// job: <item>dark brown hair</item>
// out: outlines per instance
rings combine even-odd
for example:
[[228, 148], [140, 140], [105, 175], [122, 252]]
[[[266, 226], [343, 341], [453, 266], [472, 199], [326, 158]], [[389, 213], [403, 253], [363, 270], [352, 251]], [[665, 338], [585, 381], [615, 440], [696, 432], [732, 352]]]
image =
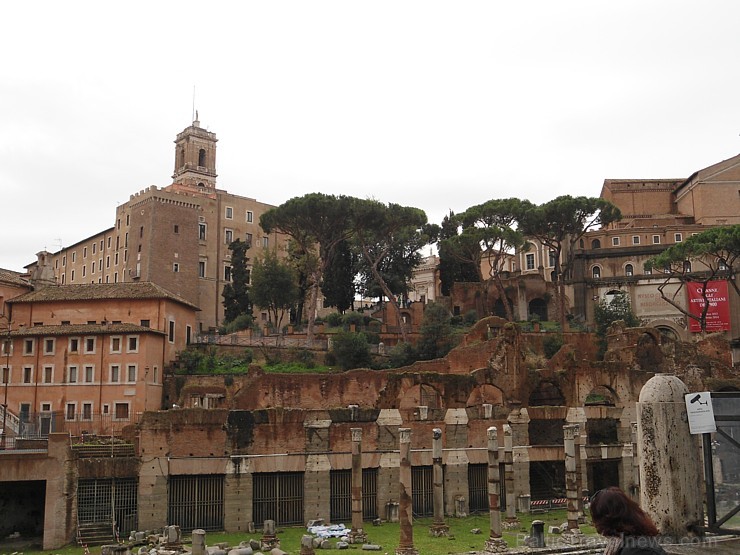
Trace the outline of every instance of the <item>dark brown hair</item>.
[[591, 499], [590, 506], [590, 511], [595, 528], [603, 536], [618, 536], [623, 534], [627, 536], [656, 536], [659, 532], [655, 525], [644, 511], [640, 508], [638, 504], [629, 497], [620, 489], [616, 487], [611, 487], [597, 491]]

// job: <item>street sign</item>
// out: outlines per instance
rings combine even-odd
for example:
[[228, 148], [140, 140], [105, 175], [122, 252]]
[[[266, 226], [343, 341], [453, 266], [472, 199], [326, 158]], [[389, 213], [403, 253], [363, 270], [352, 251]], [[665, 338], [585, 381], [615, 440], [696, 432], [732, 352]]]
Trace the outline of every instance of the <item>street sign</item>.
[[710, 392], [702, 392], [698, 393], [690, 393], [685, 395], [685, 401], [689, 426], [691, 434], [699, 434], [716, 432], [716, 426]]

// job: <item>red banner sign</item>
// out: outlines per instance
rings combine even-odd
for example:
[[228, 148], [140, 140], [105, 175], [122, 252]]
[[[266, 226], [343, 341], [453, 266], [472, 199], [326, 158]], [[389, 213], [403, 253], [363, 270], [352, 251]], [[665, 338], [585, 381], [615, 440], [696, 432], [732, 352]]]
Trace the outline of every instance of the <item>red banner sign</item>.
[[[706, 286], [706, 301], [709, 305], [706, 315], [705, 328], [707, 332], [730, 331], [730, 312], [728, 292], [728, 285], [725, 280], [708, 282]], [[687, 288], [689, 312], [697, 317], [701, 317], [705, 302], [703, 295], [703, 284], [694, 282], [687, 282]], [[700, 321], [690, 317], [690, 332], [701, 332]]]

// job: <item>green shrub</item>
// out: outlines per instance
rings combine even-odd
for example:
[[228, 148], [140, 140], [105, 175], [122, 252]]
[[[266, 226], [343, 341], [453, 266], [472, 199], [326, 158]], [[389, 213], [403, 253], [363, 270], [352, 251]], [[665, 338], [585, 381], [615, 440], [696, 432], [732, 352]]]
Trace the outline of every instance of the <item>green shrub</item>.
[[342, 325], [343, 319], [343, 315], [337, 312], [330, 314], [326, 316], [326, 322], [332, 327], [337, 327]]
[[414, 346], [408, 343], [404, 343], [402, 342], [392, 347], [389, 352], [389, 364], [391, 368], [397, 368], [410, 365], [418, 359], [418, 354]]
[[476, 310], [472, 309], [467, 311], [463, 317], [463, 323], [466, 325], [471, 326], [475, 324], [478, 320], [478, 315]]
[[254, 321], [251, 315], [247, 314], [241, 314], [231, 321], [226, 323], [219, 328], [220, 333], [224, 334], [228, 334], [243, 330], [249, 329], [253, 326]]
[[370, 366], [371, 360], [369, 345], [366, 337], [364, 333], [339, 332], [333, 336], [332, 349], [338, 365], [345, 370]]
[[551, 359], [560, 349], [563, 346], [564, 342], [563, 336], [560, 334], [547, 334], [543, 341], [543, 348], [546, 359]]
[[344, 315], [343, 322], [346, 328], [353, 324], [357, 327], [364, 326], [365, 322], [362, 314], [355, 312], [348, 312]]

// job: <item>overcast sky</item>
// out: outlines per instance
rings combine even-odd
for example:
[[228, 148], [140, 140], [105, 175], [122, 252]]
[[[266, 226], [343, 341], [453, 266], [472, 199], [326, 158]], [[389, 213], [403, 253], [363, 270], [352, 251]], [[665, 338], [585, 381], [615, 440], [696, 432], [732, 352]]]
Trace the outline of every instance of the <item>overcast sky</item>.
[[146, 186], [171, 184], [175, 136], [193, 121], [193, 88], [201, 126], [218, 134], [218, 188], [275, 205], [311, 192], [343, 194], [420, 207], [437, 224], [449, 210], [458, 212], [489, 199], [514, 196], [541, 203], [563, 194], [599, 196], [604, 178], [678, 178], [740, 153], [740, 1], [547, 1], [519, 2], [353, 1], [173, 2], [164, 1], [88, 2], [72, 1], [5, 2], [0, 40], [0, 267], [20, 271], [44, 248], [55, 251], [114, 225], [115, 207]]

